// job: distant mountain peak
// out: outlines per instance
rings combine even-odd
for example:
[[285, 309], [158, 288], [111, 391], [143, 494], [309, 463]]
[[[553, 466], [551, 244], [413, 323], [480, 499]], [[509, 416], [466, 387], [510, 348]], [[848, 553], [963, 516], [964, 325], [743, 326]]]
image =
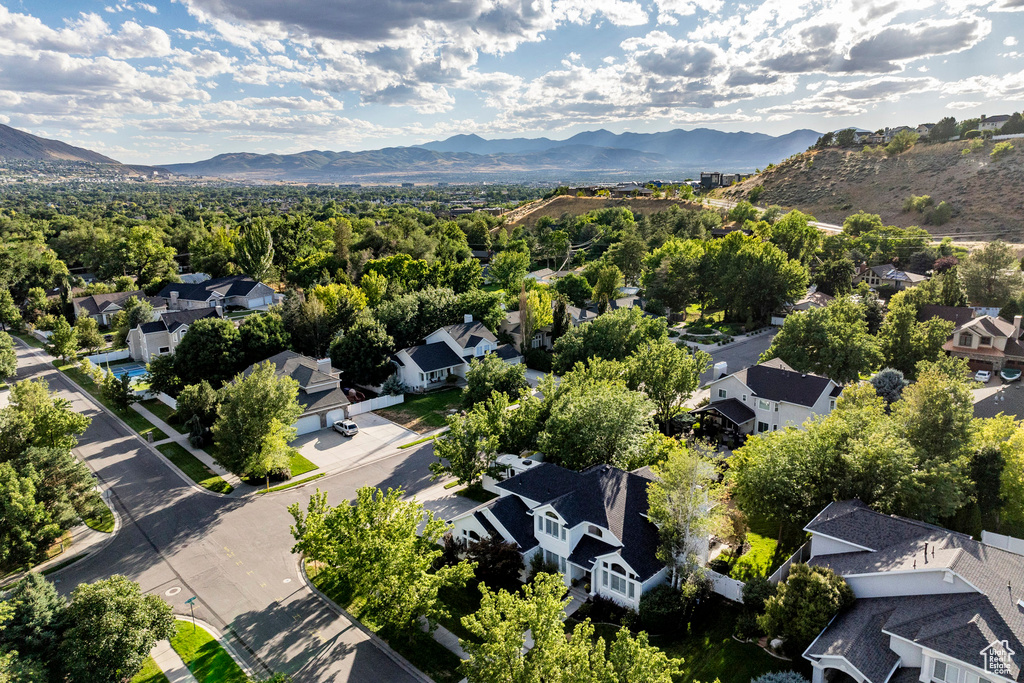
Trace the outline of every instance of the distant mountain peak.
[[0, 158], [39, 161], [75, 161], [102, 164], [120, 164], [120, 162], [91, 150], [73, 146], [63, 142], [39, 137], [0, 123]]

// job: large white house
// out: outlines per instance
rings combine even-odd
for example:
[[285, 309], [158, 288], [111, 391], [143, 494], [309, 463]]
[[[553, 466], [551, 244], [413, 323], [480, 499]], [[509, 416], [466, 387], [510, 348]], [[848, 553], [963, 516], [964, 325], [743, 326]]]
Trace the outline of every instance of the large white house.
[[467, 314], [463, 323], [442, 327], [426, 337], [424, 343], [400, 350], [392, 357], [404, 386], [413, 391], [423, 391], [446, 384], [451, 376], [463, 379], [473, 358], [480, 358], [489, 353], [496, 353], [506, 362], [514, 364], [520, 362], [520, 354], [509, 345], [499, 345], [496, 336], [482, 324]]
[[1024, 650], [1024, 557], [942, 528], [905, 518], [880, 514], [857, 500], [831, 503], [805, 527], [812, 537], [809, 564], [828, 567], [846, 579], [857, 598], [853, 606], [835, 617], [803, 654], [812, 663], [814, 683], [852, 679], [858, 683], [993, 683], [1019, 681]]
[[109, 326], [113, 324], [114, 316], [123, 309], [128, 300], [133, 297], [141, 301], [148, 301], [154, 308], [154, 319], [162, 312], [168, 310], [162, 300], [150, 298], [141, 290], [132, 291], [97, 294], [73, 298], [72, 301], [75, 318], [86, 316], [94, 318], [100, 326]]
[[127, 341], [131, 358], [136, 361], [148, 363], [155, 357], [173, 353], [193, 323], [201, 319], [221, 316], [221, 308], [204, 308], [200, 309], [163, 312], [156, 320], [138, 325], [128, 332]]
[[274, 289], [245, 275], [235, 275], [192, 283], [174, 283], [166, 285], [157, 295], [164, 299], [169, 310], [187, 310], [212, 307], [238, 307], [248, 309], [262, 309], [274, 303]]
[[[548, 463], [519, 461], [520, 466], [511, 468], [519, 473], [493, 485], [499, 497], [452, 519], [453, 535], [468, 542], [494, 536], [517, 545], [527, 566], [534, 555], [541, 554], [562, 573], [567, 587], [575, 581], [581, 589], [589, 585], [589, 594], [602, 596], [635, 610], [644, 591], [667, 580], [668, 570], [656, 556], [659, 541], [657, 528], [648, 518], [648, 484], [655, 478], [648, 467], [629, 472], [607, 465], [599, 465], [580, 473]], [[696, 542], [695, 552], [706, 562], [708, 539]]]
[[829, 378], [809, 373], [798, 373], [780, 359], [773, 359], [721, 378], [708, 384], [711, 403], [691, 412], [704, 415], [721, 428], [745, 434], [773, 431], [790, 426], [798, 427], [812, 417], [831, 413], [843, 388]]

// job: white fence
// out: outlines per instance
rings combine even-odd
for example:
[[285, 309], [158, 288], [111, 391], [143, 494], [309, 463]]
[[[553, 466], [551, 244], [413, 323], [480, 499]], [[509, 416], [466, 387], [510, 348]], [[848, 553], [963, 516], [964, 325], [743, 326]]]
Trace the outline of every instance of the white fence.
[[743, 602], [742, 592], [745, 584], [742, 582], [709, 569], [707, 575], [712, 584], [712, 590], [716, 593], [728, 599], [739, 603]]
[[1024, 555], [1024, 540], [987, 531], [982, 531], [982, 543], [1006, 550], [1019, 555]]
[[160, 392], [155, 395], [155, 399], [156, 398], [173, 409], [177, 409], [177, 404], [176, 399], [170, 396], [165, 393]]
[[49, 343], [49, 338], [52, 334], [52, 331], [47, 331], [35, 329], [30, 332], [30, 335], [40, 341], [45, 343]]
[[85, 357], [85, 358], [95, 365], [122, 360], [130, 358], [130, 351], [126, 349], [97, 354]]
[[787, 579], [791, 568], [794, 563], [806, 562], [810, 557], [811, 542], [807, 541], [770, 576], [768, 580], [773, 584], [778, 584]]
[[386, 395], [349, 405], [347, 408], [349, 417], [359, 414], [393, 406], [404, 402], [404, 394], [398, 395]]
[[1015, 134], [992, 135], [992, 139], [994, 141], [1006, 140], [1013, 139], [1024, 138], [1024, 134], [1020, 133]]

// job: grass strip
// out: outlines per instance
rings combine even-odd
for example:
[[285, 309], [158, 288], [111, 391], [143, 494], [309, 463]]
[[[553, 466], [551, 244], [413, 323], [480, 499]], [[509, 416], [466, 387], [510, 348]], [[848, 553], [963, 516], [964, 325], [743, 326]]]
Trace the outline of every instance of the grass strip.
[[437, 683], [456, 683], [464, 678], [458, 673], [459, 657], [437, 642], [427, 633], [420, 631], [412, 633], [390, 633], [377, 627], [362, 613], [363, 603], [361, 599], [354, 599], [347, 585], [329, 572], [319, 572], [314, 564], [307, 561], [306, 565], [307, 573], [312, 583], [329, 598], [383, 639], [396, 651]]
[[299, 476], [308, 472], [318, 469], [318, 466], [303, 456], [296, 450], [292, 449], [290, 455], [290, 472], [293, 477]]
[[248, 683], [249, 680], [244, 671], [218, 641], [204, 629], [182, 620], [176, 620], [175, 628], [176, 632], [170, 640], [171, 646], [179, 655], [199, 683]]
[[56, 564], [46, 569], [41, 572], [45, 577], [64, 568], [86, 557], [90, 553], [85, 552]]
[[46, 345], [31, 335], [23, 333], [9, 333], [18, 338], [33, 348], [46, 350]]
[[53, 365], [81, 387], [100, 403], [126, 423], [135, 431], [143, 437], [151, 433], [154, 442], [166, 439], [167, 435], [140, 414], [132, 409], [122, 410], [106, 400], [94, 382], [74, 364], [64, 364], [59, 360], [54, 360]]
[[85, 518], [83, 521], [88, 527], [94, 530], [105, 533], [113, 533], [115, 526], [115, 519], [113, 514], [108, 505], [104, 503], [103, 507], [96, 516]]
[[303, 484], [310, 482], [325, 476], [325, 473], [320, 473], [318, 474], [307, 478], [273, 487], [269, 489], [264, 488], [257, 491], [260, 493], [266, 493], [284, 490]]
[[142, 668], [136, 676], [132, 679], [131, 683], [170, 683], [165, 675], [156, 663], [154, 659], [150, 656], [145, 661]]
[[406, 449], [435, 439], [438, 435], [434, 435], [425, 437], [403, 445], [398, 446], [397, 449]]
[[446, 484], [442, 487], [446, 490], [449, 490], [459, 485], [460, 484], [459, 480], [455, 480]]
[[158, 418], [170, 426], [181, 434], [186, 434], [188, 430], [182, 425], [177, 423], [175, 410], [158, 399], [148, 399], [139, 403]]
[[227, 494], [233, 492], [233, 487], [221, 477], [208, 468], [205, 464], [181, 445], [174, 442], [158, 446], [157, 449], [164, 455], [180, 470], [196, 483], [205, 488], [216, 493]]

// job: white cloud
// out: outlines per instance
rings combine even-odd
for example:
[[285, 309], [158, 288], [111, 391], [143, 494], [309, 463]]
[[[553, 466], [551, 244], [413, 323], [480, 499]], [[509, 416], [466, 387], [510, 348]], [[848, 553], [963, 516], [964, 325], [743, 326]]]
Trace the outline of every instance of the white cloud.
[[1010, 47], [1017, 45], [1018, 41], [1016, 37], [1012, 36], [1008, 36], [1008, 37], [1004, 39], [1002, 44], [1005, 46]]

